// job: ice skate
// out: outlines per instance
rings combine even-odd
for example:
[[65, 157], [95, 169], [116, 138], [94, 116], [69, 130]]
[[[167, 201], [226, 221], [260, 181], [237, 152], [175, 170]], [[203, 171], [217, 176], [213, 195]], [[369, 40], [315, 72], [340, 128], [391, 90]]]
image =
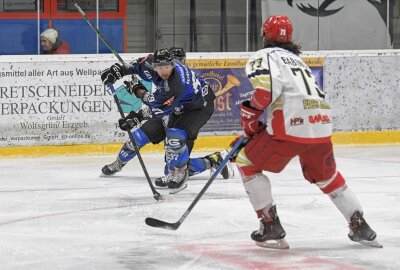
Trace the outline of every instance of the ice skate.
[[383, 247], [380, 243], [376, 241], [376, 237], [377, 237], [376, 233], [372, 230], [363, 217], [363, 216], [360, 212], [356, 211], [351, 218], [351, 222], [349, 225], [350, 231], [348, 235], [348, 236], [351, 240], [359, 243], [364, 245], [381, 248]]
[[175, 170], [171, 170], [168, 175], [167, 177], [171, 179], [170, 180], [168, 184], [168, 188], [171, 190], [169, 194], [174, 194], [179, 192], [187, 187], [187, 181], [189, 176], [188, 173], [188, 169], [187, 167], [184, 167], [180, 168], [175, 168]]
[[170, 181], [170, 177], [167, 177], [170, 175], [165, 175], [160, 177], [155, 180], [155, 184], [156, 188], [168, 188], [169, 183]]
[[[225, 149], [224, 151], [218, 152], [216, 152], [205, 157], [205, 158], [209, 160], [211, 165], [211, 173], [213, 173], [219, 166], [222, 162], [225, 157], [226, 157], [228, 153]], [[224, 179], [234, 178], [234, 170], [229, 161], [224, 168], [222, 170], [220, 174], [221, 174]]]
[[276, 206], [272, 206], [269, 211], [271, 218], [267, 219], [265, 218], [260, 220], [260, 226], [259, 230], [253, 232], [251, 235], [252, 240], [254, 240], [257, 245], [261, 247], [276, 249], [289, 249], [289, 246], [285, 239], [286, 233], [281, 224], [279, 218], [276, 213]]
[[114, 162], [108, 165], [105, 165], [102, 169], [102, 175], [100, 176], [111, 176], [120, 171], [126, 164], [126, 162], [124, 162], [117, 158]]

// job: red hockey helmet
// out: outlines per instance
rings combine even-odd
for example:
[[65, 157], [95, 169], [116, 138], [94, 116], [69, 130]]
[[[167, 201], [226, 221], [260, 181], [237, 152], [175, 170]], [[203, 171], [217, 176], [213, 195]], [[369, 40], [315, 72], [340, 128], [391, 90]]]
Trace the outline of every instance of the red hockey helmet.
[[287, 16], [270, 16], [264, 23], [262, 29], [262, 35], [265, 39], [273, 42], [284, 43], [288, 43], [292, 41], [292, 36], [293, 28], [292, 24], [290, 20]]

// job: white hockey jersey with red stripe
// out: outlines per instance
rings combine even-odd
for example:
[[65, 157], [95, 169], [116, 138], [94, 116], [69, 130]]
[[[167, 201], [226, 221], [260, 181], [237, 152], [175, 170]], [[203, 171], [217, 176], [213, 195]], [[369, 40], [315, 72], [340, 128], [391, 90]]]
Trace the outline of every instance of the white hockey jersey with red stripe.
[[332, 133], [331, 114], [330, 106], [325, 100], [325, 95], [318, 86], [310, 68], [306, 65], [300, 57], [287, 50], [277, 47], [261, 49], [253, 54], [249, 59], [246, 65], [246, 73], [252, 84], [255, 90], [251, 99], [252, 106], [260, 110], [267, 110], [267, 131], [274, 139], [291, 141], [303, 143], [320, 143], [329, 141]]

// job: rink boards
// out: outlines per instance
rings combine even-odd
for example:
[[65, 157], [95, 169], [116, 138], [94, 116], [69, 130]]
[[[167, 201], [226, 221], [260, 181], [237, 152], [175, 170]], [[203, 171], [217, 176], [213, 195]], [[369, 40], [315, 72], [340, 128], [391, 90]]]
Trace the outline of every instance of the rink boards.
[[[62, 155], [76, 155], [117, 154], [121, 147], [121, 143], [115, 143], [113, 144], [97, 144], [75, 145], [49, 146], [28, 146], [6, 147], [0, 148], [0, 157], [11, 157], [24, 156], [28, 157], [37, 156]], [[335, 146], [379, 145], [390, 144], [400, 144], [400, 130], [393, 130], [391, 131], [378, 131], [356, 132], [337, 132], [333, 134], [333, 142]], [[197, 138], [193, 152], [202, 152], [213, 151], [226, 148], [229, 148], [229, 143], [234, 140], [236, 136], [205, 136]], [[163, 152], [163, 143], [157, 145], [149, 144], [142, 148], [140, 152]]]
[[[112, 55], [70, 55], [66, 56], [0, 56], [0, 93], [1, 97], [0, 110], [0, 156], [96, 153], [115, 153], [127, 137], [126, 133], [119, 130], [116, 123], [119, 116], [110, 92], [101, 85], [100, 71], [117, 61]], [[398, 50], [388, 51], [346, 51], [324, 52], [304, 52], [303, 57], [311, 67], [317, 81], [327, 94], [327, 99], [333, 109], [334, 134], [333, 138], [334, 144], [383, 144], [400, 143], [400, 109], [397, 105], [399, 93], [397, 81], [400, 81], [400, 54]], [[236, 134], [240, 134], [239, 104], [250, 97], [252, 89], [242, 69], [251, 52], [217, 54], [213, 53], [188, 53], [188, 65], [207, 81], [217, 96], [214, 115], [203, 128], [196, 143], [194, 151], [205, 151], [227, 147]], [[162, 145], [155, 146], [151, 145], [145, 147], [142, 151], [162, 151]], [[144, 54], [126, 54], [121, 56], [128, 61]]]

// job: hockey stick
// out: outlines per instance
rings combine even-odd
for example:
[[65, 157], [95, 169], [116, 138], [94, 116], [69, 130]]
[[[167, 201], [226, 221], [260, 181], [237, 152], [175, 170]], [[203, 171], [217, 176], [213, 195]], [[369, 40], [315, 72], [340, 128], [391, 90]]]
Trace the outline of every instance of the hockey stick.
[[128, 67], [127, 65], [117, 52], [105, 38], [97, 28], [90, 20], [87, 16], [86, 14], [81, 8], [76, 1], [77, 0], [71, 0], [74, 4], [74, 5], [83, 18], [89, 25], [97, 34], [98, 36], [110, 50], [118, 59], [123, 65], [124, 67]]
[[[85, 13], [80, 7], [75, 0], [72, 0], [75, 6], [78, 11], [93, 30], [94, 30], [104, 43], [123, 65], [125, 68], [127, 65], [117, 52], [105, 38], [93, 23], [89, 19]], [[157, 192], [153, 185], [144, 163], [136, 143], [131, 132], [128, 130], [129, 137], [131, 141], [142, 168], [153, 194], [153, 196], [157, 201], [162, 200], [161, 193]], [[116, 96], [114, 88], [112, 84], [107, 84], [112, 93], [119, 112], [121, 117], [124, 118], [125, 116], [117, 96]]]
[[234, 146], [233, 146], [231, 150], [221, 163], [217, 169], [212, 175], [205, 185], [188, 208], [177, 222], [173, 223], [169, 223], [161, 220], [149, 217], [145, 219], [145, 223], [150, 226], [160, 228], [171, 230], [177, 230], [186, 218], [205, 192], [225, 166], [234, 152], [242, 145], [242, 143], [246, 138], [245, 136], [241, 136], [236, 142]]
[[[153, 193], [153, 197], [158, 201], [163, 199], [160, 193], [156, 191], [155, 187], [153, 185], [140, 153], [139, 154], [139, 149], [135, 141], [131, 131], [128, 131], [128, 134], [133, 146], [134, 146], [135, 151], [138, 158], [142, 167], [143, 171], [144, 172], [149, 185]], [[114, 100], [117, 105], [121, 118], [124, 118], [125, 116], [117, 96], [115, 92], [114, 86], [112, 84], [108, 84], [109, 89], [110, 89], [113, 94]]]

